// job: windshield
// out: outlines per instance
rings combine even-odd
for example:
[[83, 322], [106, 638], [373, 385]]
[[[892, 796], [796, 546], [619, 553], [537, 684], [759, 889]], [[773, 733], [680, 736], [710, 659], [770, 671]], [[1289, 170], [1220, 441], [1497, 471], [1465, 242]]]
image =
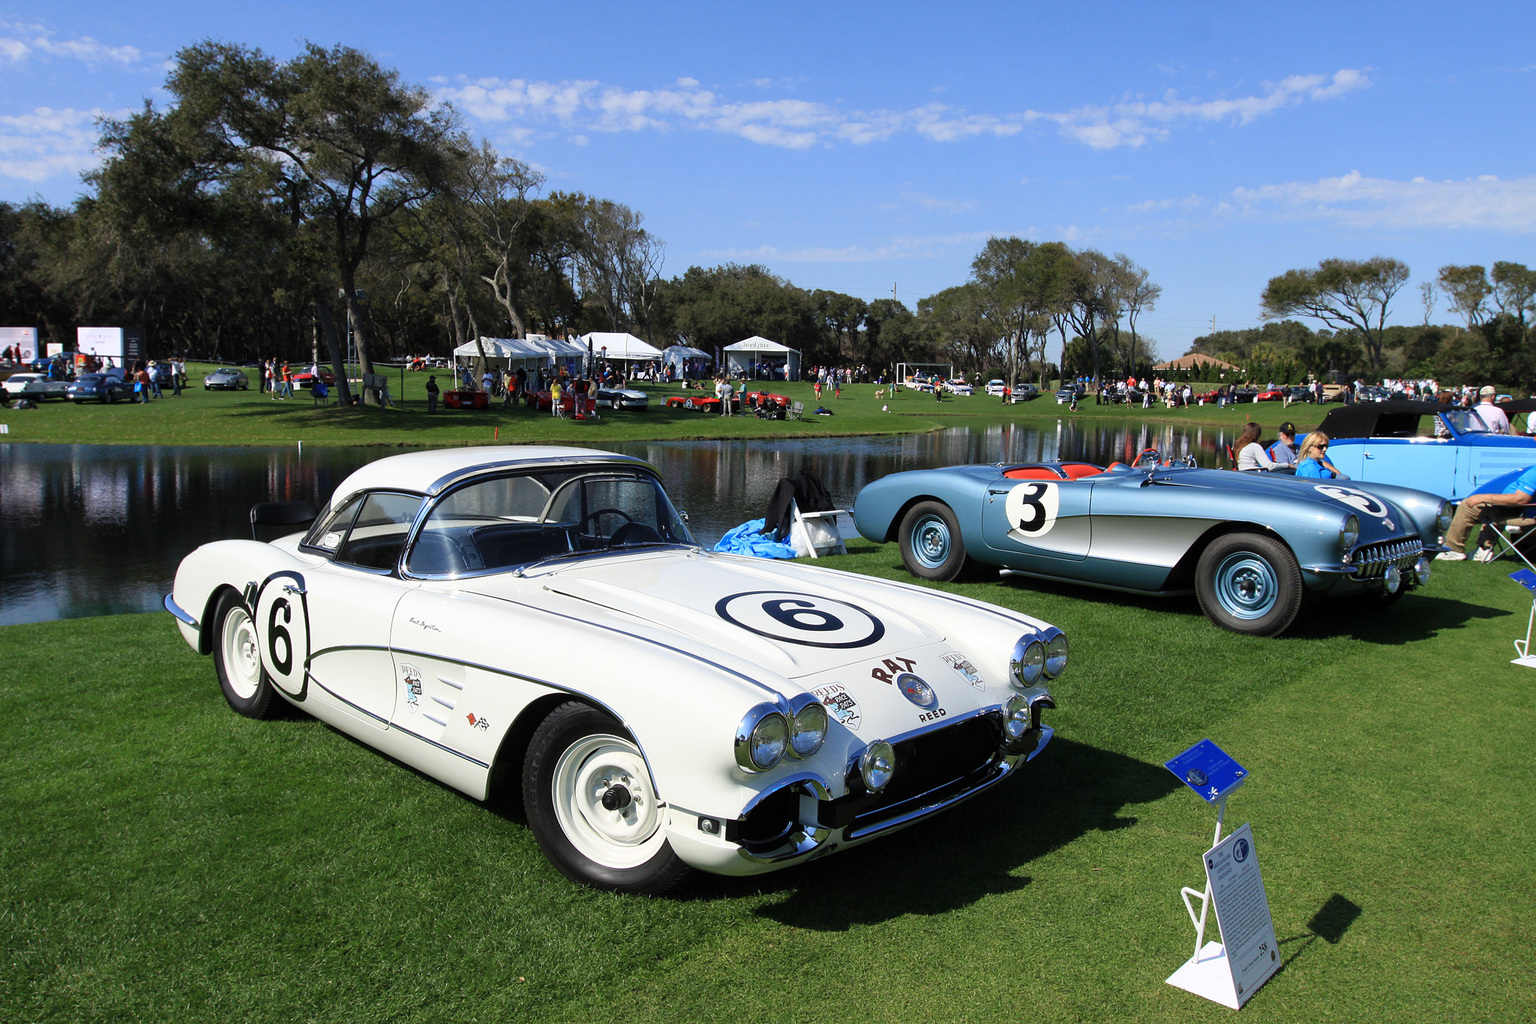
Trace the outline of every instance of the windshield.
[[517, 567], [556, 556], [573, 555], [651, 544], [694, 543], [686, 526], [652, 473], [625, 468], [589, 467], [581, 469], [544, 470], [474, 481], [446, 495], [433, 506], [411, 548], [405, 569], [413, 575], [455, 575]]

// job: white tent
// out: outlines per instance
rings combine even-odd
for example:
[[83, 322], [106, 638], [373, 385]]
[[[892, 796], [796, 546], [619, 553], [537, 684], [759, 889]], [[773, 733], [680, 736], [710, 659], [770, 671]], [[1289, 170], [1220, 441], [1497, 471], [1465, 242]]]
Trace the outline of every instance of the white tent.
[[709, 365], [713, 363], [713, 356], [708, 352], [683, 344], [675, 344], [662, 351], [662, 358], [665, 366], [670, 367], [674, 379], [691, 378], [698, 378], [707, 372]]
[[592, 332], [577, 339], [595, 358], [622, 361], [647, 361], [660, 359], [662, 354], [661, 350], [638, 338], [627, 333], [609, 332]]
[[801, 352], [757, 335], [725, 347], [727, 372], [760, 379], [787, 380], [798, 380], [800, 376]]

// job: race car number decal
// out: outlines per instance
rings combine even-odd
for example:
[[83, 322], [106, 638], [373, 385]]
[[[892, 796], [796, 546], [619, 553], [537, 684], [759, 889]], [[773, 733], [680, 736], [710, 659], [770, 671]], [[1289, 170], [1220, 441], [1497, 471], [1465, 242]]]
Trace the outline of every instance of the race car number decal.
[[886, 632], [881, 621], [857, 606], [831, 598], [786, 592], [760, 591], [727, 596], [716, 603], [716, 611], [723, 619], [751, 632], [772, 640], [806, 646], [839, 649], [864, 647], [879, 641]]
[[1314, 485], [1317, 492], [1327, 497], [1341, 502], [1370, 516], [1386, 519], [1390, 511], [1380, 500], [1365, 492], [1336, 485]]
[[260, 643], [258, 654], [263, 668], [277, 687], [292, 696], [303, 698], [306, 688], [306, 672], [310, 651], [306, 589], [304, 579], [299, 573], [287, 571], [274, 574], [263, 583], [253, 607], [253, 617]]
[[1055, 484], [1041, 481], [1029, 481], [1018, 485], [1008, 492], [1005, 501], [1005, 511], [1011, 535], [1020, 540], [1042, 536], [1050, 531], [1056, 522], [1059, 509], [1059, 492]]

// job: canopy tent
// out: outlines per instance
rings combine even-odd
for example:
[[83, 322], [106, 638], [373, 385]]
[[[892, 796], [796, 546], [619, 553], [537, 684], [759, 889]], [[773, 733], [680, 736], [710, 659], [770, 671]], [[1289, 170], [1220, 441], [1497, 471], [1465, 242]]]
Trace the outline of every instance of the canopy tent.
[[683, 344], [675, 344], [662, 351], [663, 364], [669, 369], [669, 376], [674, 379], [695, 378], [703, 376], [713, 361], [713, 356], [708, 352]]
[[796, 380], [800, 379], [801, 355], [799, 351], [760, 336], [755, 336], [725, 347], [727, 372], [757, 379]]
[[661, 359], [662, 354], [661, 350], [638, 338], [627, 333], [611, 332], [593, 332], [578, 338], [580, 342], [595, 358], [622, 361], [649, 361]]
[[[520, 339], [498, 338], [481, 338], [479, 343], [469, 342], [453, 350], [456, 380], [467, 367], [477, 381], [486, 369], [515, 370], [521, 367], [532, 375], [545, 368], [553, 368], [563, 360], [569, 373], [577, 374], [586, 355], [586, 347], [569, 341], [548, 338], [541, 335], [532, 335]], [[486, 363], [481, 366], [481, 346], [483, 346]]]

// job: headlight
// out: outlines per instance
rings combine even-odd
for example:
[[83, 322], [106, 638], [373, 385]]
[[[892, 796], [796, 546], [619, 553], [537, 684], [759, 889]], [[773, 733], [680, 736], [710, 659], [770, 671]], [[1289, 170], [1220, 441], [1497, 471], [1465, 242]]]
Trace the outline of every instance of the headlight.
[[785, 715], [772, 704], [760, 704], [753, 708], [743, 719], [735, 734], [735, 754], [738, 765], [747, 772], [764, 772], [772, 769], [781, 761], [787, 751], [790, 728]]
[[1351, 513], [1344, 521], [1340, 529], [1339, 538], [1340, 554], [1347, 554], [1352, 550], [1359, 538], [1359, 519]]
[[1045, 665], [1047, 654], [1046, 644], [1037, 633], [1027, 633], [1020, 637], [1014, 647], [1010, 657], [1009, 668], [1010, 682], [1019, 689], [1032, 687], [1038, 682]]
[[1053, 626], [1045, 631], [1043, 637], [1046, 647], [1046, 656], [1044, 664], [1044, 671], [1047, 678], [1055, 679], [1063, 673], [1067, 665], [1069, 650], [1068, 642], [1061, 630]]
[[1017, 694], [1010, 697], [1004, 708], [1003, 740], [1005, 748], [1010, 747], [1020, 741], [1029, 730], [1031, 715], [1028, 699], [1022, 695]]
[[791, 700], [792, 716], [790, 720], [789, 753], [795, 758], [807, 758], [817, 753], [826, 739], [828, 728], [828, 718], [825, 706], [809, 694], [802, 694]]
[[1436, 522], [1436, 529], [1438, 534], [1443, 536], [1449, 530], [1454, 514], [1451, 504], [1442, 500], [1437, 513]]
[[894, 747], [885, 740], [876, 740], [868, 746], [858, 762], [865, 788], [874, 794], [882, 791], [889, 783], [894, 773], [895, 761]]

